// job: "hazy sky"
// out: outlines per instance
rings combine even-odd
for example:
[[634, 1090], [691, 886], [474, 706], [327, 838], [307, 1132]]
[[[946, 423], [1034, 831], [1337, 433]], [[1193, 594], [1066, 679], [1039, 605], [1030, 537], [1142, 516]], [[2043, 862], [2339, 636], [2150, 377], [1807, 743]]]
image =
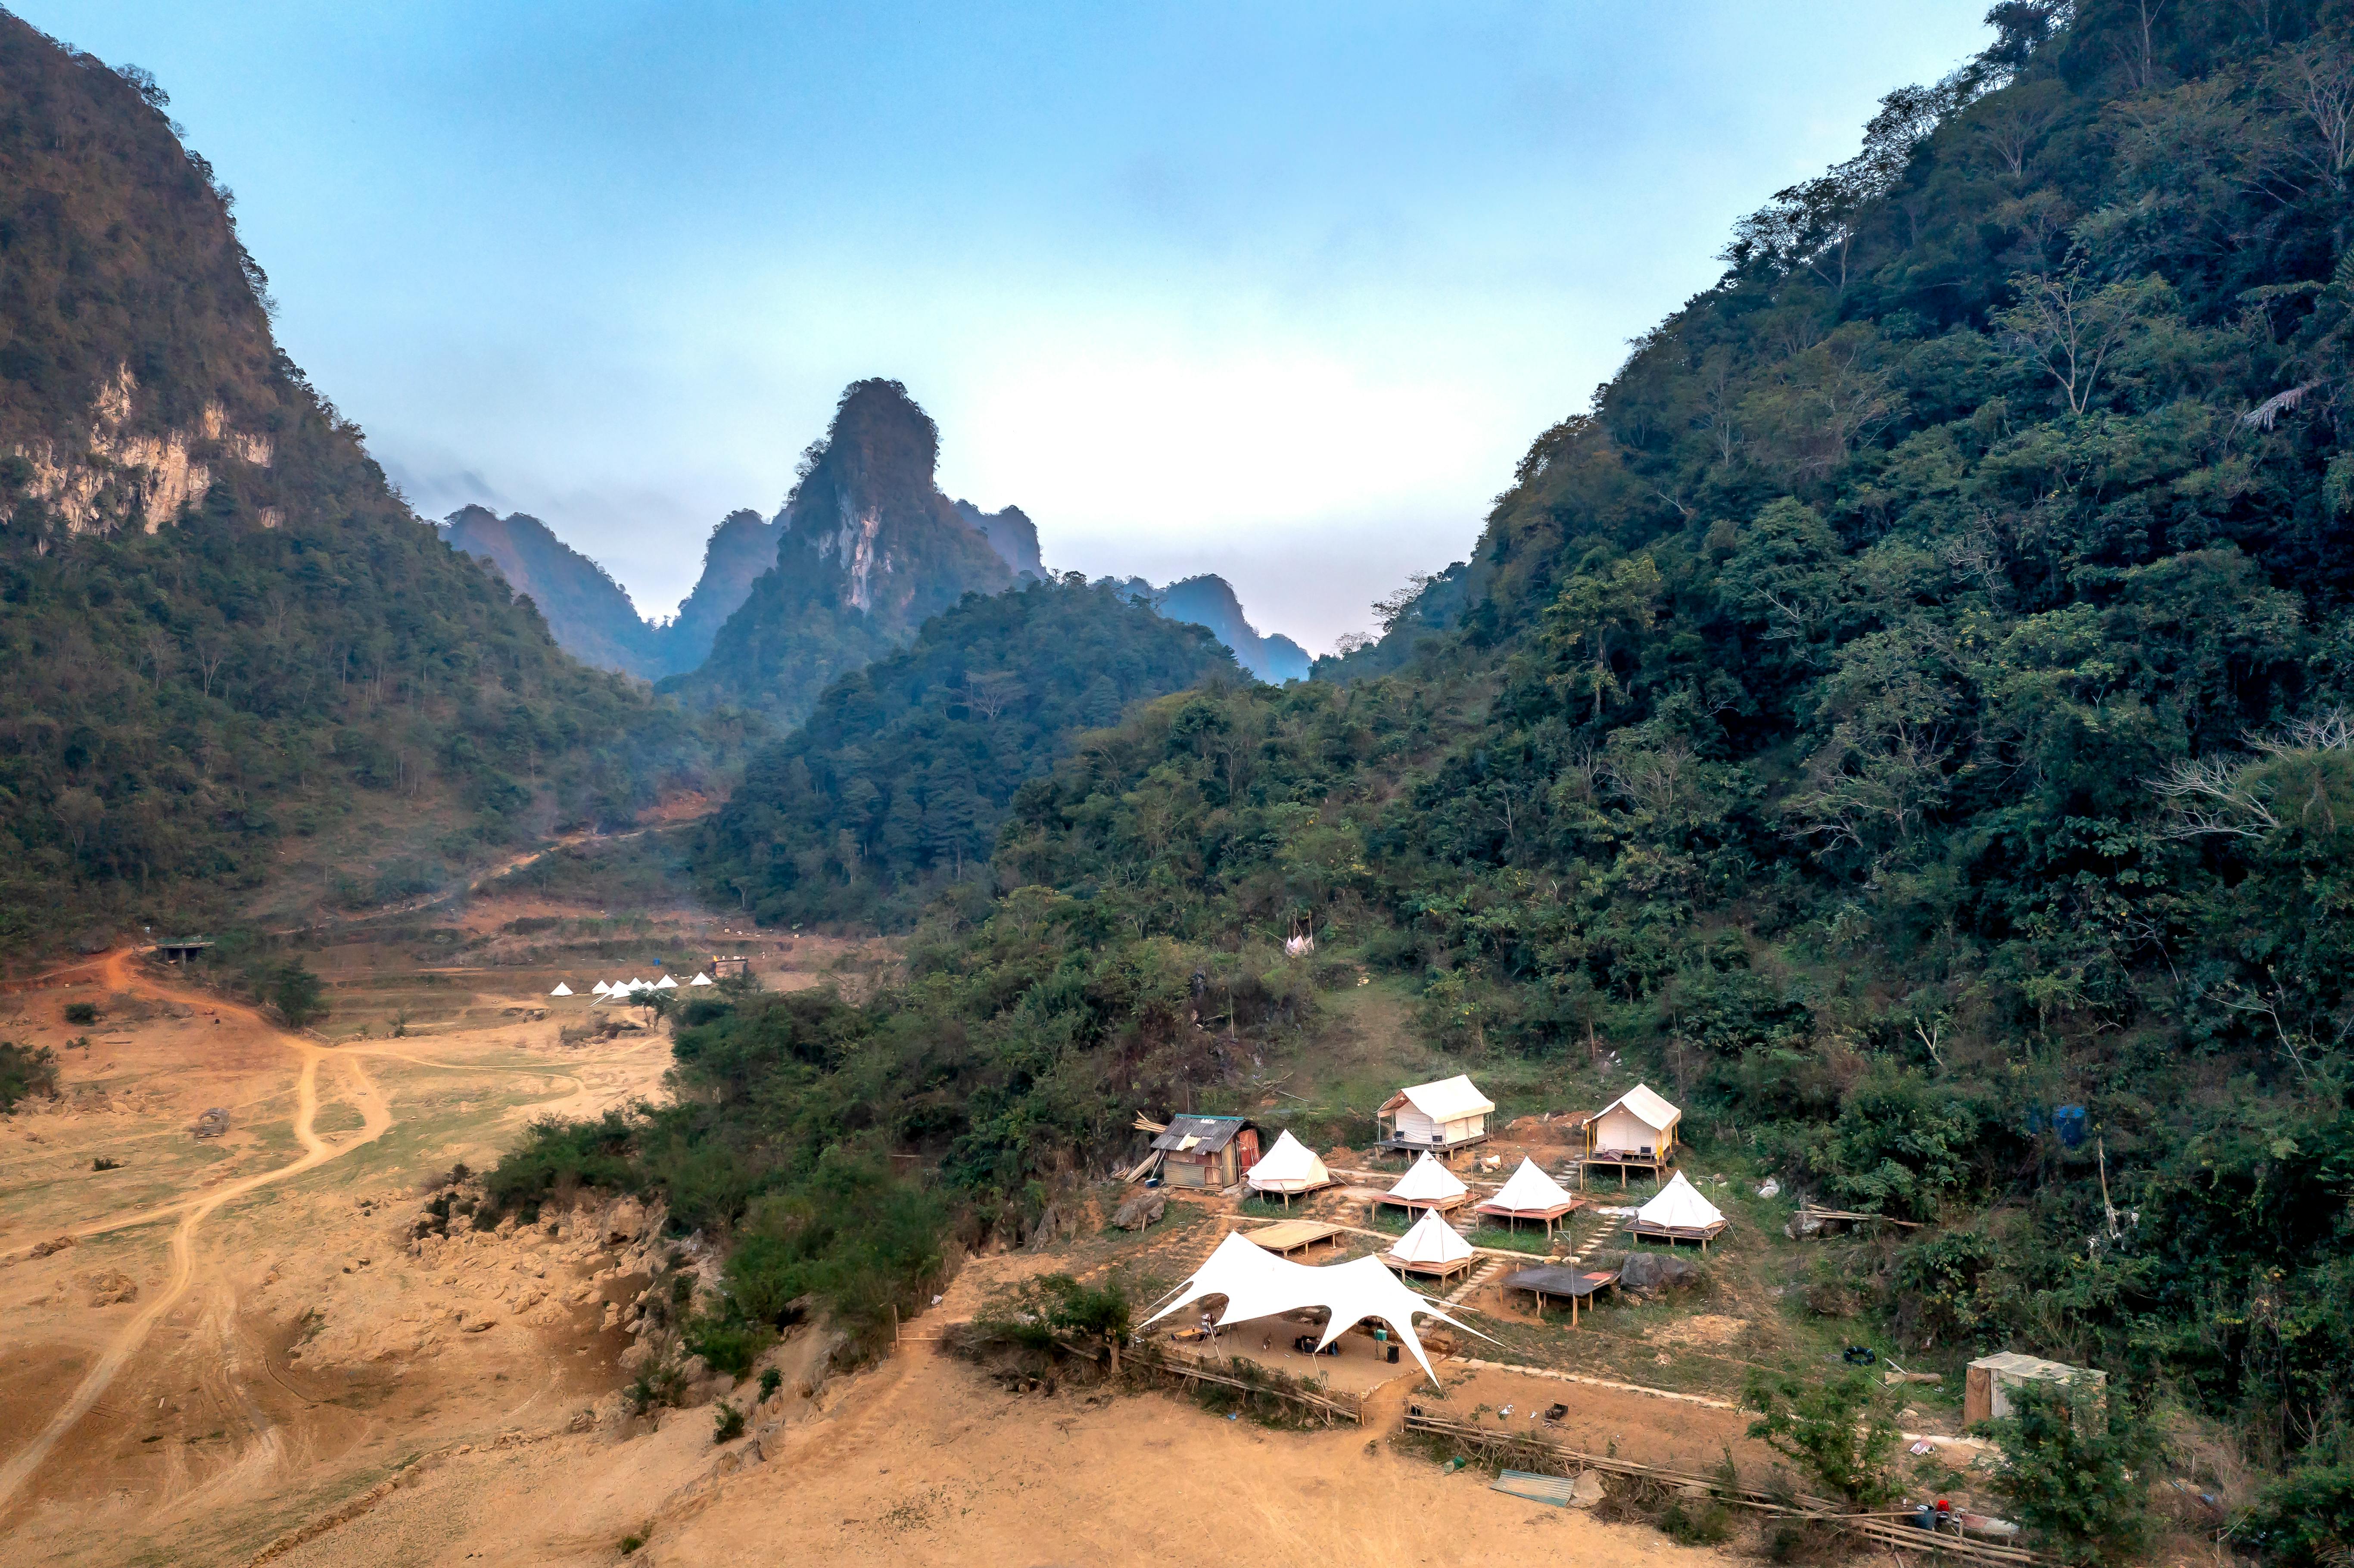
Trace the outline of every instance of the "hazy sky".
[[538, 514], [663, 615], [692, 587], [708, 529], [734, 506], [772, 512], [848, 380], [899, 377], [941, 425], [943, 488], [991, 508], [1016, 502], [1037, 520], [1050, 566], [1154, 577], [1224, 572], [1257, 623], [1324, 649], [1407, 574], [1463, 556], [1531, 438], [1584, 403], [1636, 334], [1711, 281], [1731, 222], [1782, 185], [1850, 154], [1881, 93], [1941, 74], [1982, 44], [1985, 0], [1658, 0], [1646, 4], [1274, 0], [1068, 5], [365, 3], [10, 0], [29, 21], [107, 60], [153, 69], [190, 141], [236, 191], [243, 236], [272, 280], [282, 341], [429, 515], [472, 500]]

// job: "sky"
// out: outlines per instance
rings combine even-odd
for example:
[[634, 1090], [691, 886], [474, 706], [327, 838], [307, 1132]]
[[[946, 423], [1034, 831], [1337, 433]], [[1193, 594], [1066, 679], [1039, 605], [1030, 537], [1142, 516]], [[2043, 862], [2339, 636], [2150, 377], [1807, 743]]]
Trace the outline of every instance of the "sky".
[[271, 280], [281, 339], [427, 516], [472, 502], [536, 514], [663, 616], [693, 587], [709, 529], [737, 506], [773, 514], [848, 381], [899, 378], [940, 425], [942, 488], [990, 509], [1019, 503], [1038, 524], [1048, 565], [1098, 575], [1225, 575], [1256, 623], [1324, 651], [1411, 573], [1463, 558], [1531, 440], [1585, 404], [1640, 333], [1713, 280], [1732, 223], [1783, 186], [1850, 155], [1881, 94], [1942, 75], [1986, 42], [1983, 0], [1651, 0], [1646, 4], [1279, 0], [1013, 5], [341, 0], [10, 0], [27, 20], [104, 59], [153, 70], [188, 140], [235, 191], [240, 232]]

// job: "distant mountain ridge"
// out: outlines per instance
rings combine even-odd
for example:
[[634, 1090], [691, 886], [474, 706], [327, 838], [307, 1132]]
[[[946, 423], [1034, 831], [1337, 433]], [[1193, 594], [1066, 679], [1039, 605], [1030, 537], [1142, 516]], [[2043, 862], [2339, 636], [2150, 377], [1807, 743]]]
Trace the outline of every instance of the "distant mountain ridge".
[[1164, 618], [1208, 629], [1234, 652], [1237, 662], [1262, 680], [1273, 684], [1310, 678], [1313, 662], [1303, 647], [1285, 635], [1260, 633], [1249, 621], [1233, 588], [1219, 575], [1204, 573], [1157, 588], [1141, 577], [1131, 577], [1121, 585], [1123, 591], [1147, 599]]
[[567, 546], [538, 519], [519, 512], [502, 518], [481, 505], [469, 505], [450, 515], [440, 526], [444, 539], [455, 549], [494, 565], [514, 592], [531, 598], [560, 646], [582, 662], [604, 669], [644, 675], [658, 662], [664, 629], [648, 623], [639, 614], [627, 591], [596, 563]]

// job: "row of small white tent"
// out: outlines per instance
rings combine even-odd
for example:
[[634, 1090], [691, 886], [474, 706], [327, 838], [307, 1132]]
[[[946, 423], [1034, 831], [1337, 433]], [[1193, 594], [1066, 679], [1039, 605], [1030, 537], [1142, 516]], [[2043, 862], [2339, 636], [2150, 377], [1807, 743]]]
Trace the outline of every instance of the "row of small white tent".
[[[681, 988], [679, 982], [665, 974], [652, 982], [634, 978], [621, 982], [597, 981], [591, 989], [596, 995], [608, 998], [629, 995], [641, 991], [669, 991]], [[689, 988], [712, 985], [716, 983], [706, 975], [698, 973], [686, 983]], [[576, 994], [567, 984], [560, 981], [549, 995], [561, 997]]]

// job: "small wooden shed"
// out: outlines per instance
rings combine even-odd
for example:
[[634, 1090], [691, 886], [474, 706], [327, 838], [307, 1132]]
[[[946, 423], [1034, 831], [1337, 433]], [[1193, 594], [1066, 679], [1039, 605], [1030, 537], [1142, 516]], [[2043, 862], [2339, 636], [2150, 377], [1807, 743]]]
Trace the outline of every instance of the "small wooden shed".
[[1257, 1129], [1245, 1118], [1232, 1117], [1178, 1115], [1153, 1140], [1152, 1149], [1160, 1154], [1162, 1181], [1172, 1187], [1225, 1188], [1241, 1181], [1258, 1160]]
[[1966, 1371], [1964, 1423], [1968, 1424], [2005, 1418], [2012, 1414], [2011, 1391], [2029, 1382], [2090, 1388], [2094, 1409], [2105, 1397], [2105, 1372], [2005, 1351], [1970, 1361]]

